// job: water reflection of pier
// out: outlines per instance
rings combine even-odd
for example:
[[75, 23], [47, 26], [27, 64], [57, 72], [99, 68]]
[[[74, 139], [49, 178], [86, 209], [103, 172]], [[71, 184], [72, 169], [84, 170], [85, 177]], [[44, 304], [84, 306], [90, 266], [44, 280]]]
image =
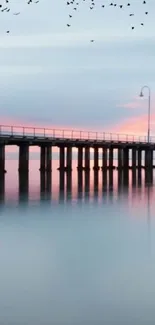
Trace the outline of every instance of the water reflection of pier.
[[[139, 170], [135, 169], [131, 170], [105, 170], [83, 171], [79, 170], [74, 173], [70, 172], [59, 171], [59, 178], [57, 187], [59, 200], [63, 200], [65, 199], [69, 200], [73, 198], [73, 193], [76, 189], [76, 199], [88, 199], [92, 196], [97, 199], [99, 194], [104, 196], [107, 193], [112, 193], [117, 191], [118, 195], [122, 192], [127, 193], [130, 188], [136, 188], [144, 186], [151, 186], [153, 183], [153, 170], [149, 171], [145, 170]], [[50, 172], [40, 173], [40, 199], [49, 198], [51, 201], [54, 189], [52, 183], [52, 173]], [[29, 196], [29, 179], [27, 174], [19, 173], [19, 186], [18, 190], [19, 196], [19, 201], [24, 201], [28, 200]], [[1, 202], [5, 200], [5, 175], [3, 172], [0, 176], [0, 200]]]

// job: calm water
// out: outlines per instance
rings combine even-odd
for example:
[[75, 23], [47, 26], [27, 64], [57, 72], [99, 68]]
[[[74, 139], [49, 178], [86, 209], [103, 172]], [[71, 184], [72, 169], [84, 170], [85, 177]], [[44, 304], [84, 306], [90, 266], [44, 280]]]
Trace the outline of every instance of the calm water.
[[48, 324], [57, 325], [87, 325], [155, 324], [155, 192], [154, 183], [150, 184], [146, 179], [143, 171], [135, 184], [135, 175], [130, 171], [128, 180], [124, 184], [116, 171], [112, 175], [102, 176], [101, 171], [96, 177], [91, 171], [90, 178], [83, 175], [83, 181], [77, 177], [77, 170], [73, 171], [72, 181], [69, 177], [60, 182], [56, 162], [53, 167], [52, 178], [45, 191], [43, 178], [40, 189], [39, 161], [31, 161], [29, 187], [27, 192], [26, 185], [22, 186], [18, 180], [17, 161], [7, 161], [6, 165], [7, 171], [4, 191], [1, 183], [0, 222], [0, 325], [44, 325]]

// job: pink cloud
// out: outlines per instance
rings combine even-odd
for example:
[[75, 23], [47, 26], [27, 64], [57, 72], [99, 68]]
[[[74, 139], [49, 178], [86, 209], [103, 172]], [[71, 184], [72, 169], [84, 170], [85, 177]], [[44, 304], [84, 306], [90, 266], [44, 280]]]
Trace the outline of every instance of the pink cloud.
[[[147, 123], [148, 119], [147, 115], [144, 115], [140, 116], [129, 118], [120, 123], [115, 126], [111, 127], [113, 132], [122, 133], [136, 135], [146, 135], [147, 131], [148, 124]], [[155, 115], [154, 113], [151, 117], [151, 121], [150, 126], [152, 135], [153, 134], [155, 134]]]

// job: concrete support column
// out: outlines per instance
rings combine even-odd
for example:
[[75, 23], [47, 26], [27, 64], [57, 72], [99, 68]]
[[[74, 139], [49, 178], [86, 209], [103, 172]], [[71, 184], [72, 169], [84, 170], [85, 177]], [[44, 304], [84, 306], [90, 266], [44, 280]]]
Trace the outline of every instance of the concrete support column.
[[136, 157], [137, 151], [136, 153], [136, 148], [132, 148], [132, 168], [136, 168]]
[[83, 166], [83, 147], [79, 147], [78, 150], [78, 168], [77, 166], [78, 170], [82, 170]]
[[87, 147], [85, 149], [85, 170], [88, 171], [90, 170], [90, 149], [91, 148]]
[[97, 147], [95, 147], [94, 150], [94, 168], [92, 169], [96, 170], [99, 170], [99, 152]]
[[51, 172], [51, 171], [52, 167], [51, 169], [52, 155], [52, 148], [51, 147], [47, 147], [46, 150], [46, 170], [47, 172]]
[[129, 167], [129, 149], [128, 148], [124, 148], [123, 151], [123, 165], [124, 169], [128, 169]]
[[26, 144], [21, 144], [19, 147], [19, 172], [28, 172], [29, 168], [29, 146]]
[[46, 150], [45, 146], [41, 146], [40, 149], [40, 170], [41, 172], [45, 172], [46, 164]]
[[122, 169], [123, 165], [123, 152], [122, 148], [118, 148], [118, 169]]
[[5, 172], [5, 147], [2, 143], [0, 146], [0, 172], [3, 173]]
[[67, 147], [67, 164], [66, 168], [67, 166], [67, 171], [71, 171], [72, 169], [72, 147]]
[[65, 147], [60, 147], [59, 163], [59, 169], [64, 171], [65, 167]]
[[107, 148], [103, 148], [102, 151], [102, 167], [103, 171], [105, 169], [107, 169]]
[[141, 149], [138, 149], [138, 168], [141, 168], [142, 166], [142, 153]]
[[113, 148], [109, 148], [109, 168], [112, 169], [113, 169]]

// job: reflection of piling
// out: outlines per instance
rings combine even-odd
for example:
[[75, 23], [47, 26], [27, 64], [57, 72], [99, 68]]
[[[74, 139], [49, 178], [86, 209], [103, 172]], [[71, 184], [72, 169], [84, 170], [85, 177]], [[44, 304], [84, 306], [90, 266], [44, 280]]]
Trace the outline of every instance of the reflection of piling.
[[72, 172], [71, 171], [67, 171], [66, 178], [66, 199], [69, 200], [71, 199], [72, 195]]
[[102, 190], [105, 191], [103, 190], [107, 189], [107, 169], [104, 169], [102, 173]]
[[94, 170], [94, 199], [97, 200], [98, 200], [99, 185], [99, 171], [98, 170]]
[[98, 192], [99, 178], [99, 174], [98, 170], [94, 170], [94, 191], [97, 192]]
[[90, 186], [90, 173], [91, 172], [87, 171], [85, 173], [85, 194], [86, 192], [89, 196]]
[[51, 171], [47, 171], [46, 174], [46, 191], [49, 193], [51, 193], [52, 181], [52, 175]]
[[60, 170], [59, 175], [59, 199], [60, 201], [64, 201], [65, 195], [65, 172], [62, 170]]
[[113, 171], [111, 168], [109, 171], [109, 187], [112, 188], [113, 186]]
[[78, 192], [78, 197], [79, 199], [82, 198], [83, 183], [83, 174], [82, 170], [78, 170], [77, 180], [78, 184], [77, 183], [78, 190], [77, 188]]
[[45, 193], [46, 185], [46, 176], [45, 172], [41, 172], [40, 175], [40, 191], [42, 194]]
[[118, 190], [119, 192], [122, 188], [123, 184], [123, 170], [121, 169], [119, 170], [118, 171], [118, 175], [117, 173], [118, 177]]
[[136, 168], [133, 167], [132, 174], [132, 186], [135, 187], [136, 185], [136, 175], [137, 173]]
[[129, 169], [124, 169], [123, 174], [123, 183], [125, 187], [127, 187], [129, 183]]
[[60, 191], [64, 191], [65, 183], [65, 176], [64, 171], [60, 171], [59, 174], [59, 187]]
[[142, 180], [142, 171], [139, 167], [138, 169], [138, 186], [141, 186]]
[[72, 188], [72, 173], [68, 171], [66, 175], [66, 184], [67, 192], [71, 192]]
[[28, 172], [24, 174], [25, 173], [21, 172], [19, 174], [19, 199], [24, 201], [28, 199], [29, 185], [29, 176]]
[[43, 198], [45, 195], [46, 194], [51, 194], [52, 179], [52, 175], [51, 171], [45, 171], [47, 172], [42, 171], [40, 174], [40, 191], [42, 195]]
[[83, 184], [83, 172], [82, 171], [78, 171], [77, 179], [78, 185], [78, 190], [82, 190]]
[[0, 202], [4, 201], [5, 191], [5, 176], [4, 172], [0, 172]]
[[153, 181], [153, 169], [152, 168], [150, 169], [145, 169], [145, 185], [152, 185]]

